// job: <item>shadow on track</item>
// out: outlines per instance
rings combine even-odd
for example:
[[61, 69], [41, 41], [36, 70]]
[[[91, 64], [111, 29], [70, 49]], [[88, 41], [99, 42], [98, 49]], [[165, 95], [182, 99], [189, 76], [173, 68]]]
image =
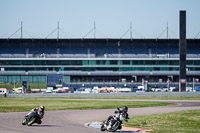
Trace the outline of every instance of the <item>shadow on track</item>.
[[139, 133], [141, 132], [133, 131], [115, 131], [118, 133]]
[[61, 127], [63, 126], [57, 125], [31, 125], [31, 127]]

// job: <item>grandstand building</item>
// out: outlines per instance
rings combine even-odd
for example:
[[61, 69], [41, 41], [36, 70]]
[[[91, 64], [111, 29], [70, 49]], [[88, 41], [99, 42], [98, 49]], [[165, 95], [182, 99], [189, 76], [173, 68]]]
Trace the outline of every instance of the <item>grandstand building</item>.
[[[141, 83], [143, 79], [148, 81], [150, 83], [157, 82], [165, 83], [169, 80], [179, 83], [179, 39], [0, 39], [0, 82], [7, 83], [19, 82], [26, 81], [32, 83], [48, 83], [49, 86], [53, 86], [58, 83], [62, 83], [63, 85], [84, 84], [117, 84], [124, 83], [128, 84]], [[200, 39], [187, 39], [187, 82], [192, 82], [194, 77], [200, 79]]]

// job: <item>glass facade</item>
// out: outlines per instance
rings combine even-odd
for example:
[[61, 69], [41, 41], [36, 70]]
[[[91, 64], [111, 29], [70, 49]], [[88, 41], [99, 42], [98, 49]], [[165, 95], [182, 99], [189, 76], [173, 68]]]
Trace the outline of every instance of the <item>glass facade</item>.
[[26, 81], [32, 83], [46, 83], [46, 76], [0, 76], [0, 83], [14, 83]]
[[[179, 65], [179, 61], [177, 60], [0, 60], [0, 65], [84, 65], [82, 66], [87, 65]], [[200, 65], [200, 60], [187, 60], [187, 65]]]
[[[163, 74], [162, 78], [167, 80], [168, 77], [172, 75], [176, 79], [179, 68], [179, 39], [105, 39], [35, 39], [0, 39], [0, 82], [19, 82], [26, 81], [35, 83], [38, 82], [46, 83], [46, 77], [51, 74], [63, 74], [63, 82], [67, 83], [78, 78], [75, 76], [81, 77], [81, 74], [89, 75], [88, 80], [92, 81], [94, 77], [99, 81], [98, 76], [105, 73], [102, 72], [107, 70], [105, 77], [112, 75], [107, 81], [115, 79], [113, 74], [120, 73], [116, 76], [116, 80], [120, 79], [122, 74], [124, 73], [126, 80], [130, 75], [128, 71], [134, 71], [132, 76], [138, 76], [138, 80], [151, 76], [150, 81], [154, 76], [157, 80], [160, 78], [158, 74]], [[189, 76], [198, 76], [198, 72], [200, 71], [200, 39], [189, 39], [187, 42], [187, 71], [194, 71]], [[169, 76], [167, 71], [173, 71]], [[101, 79], [105, 80], [103, 75]], [[136, 72], [138, 71], [146, 71], [144, 72]], [[172, 74], [176, 71], [175, 75]], [[72, 71], [70, 72], [64, 72], [66, 71]], [[109, 71], [115, 71], [113, 72], [107, 72]], [[154, 73], [151, 71], [157, 71]], [[130, 82], [132, 80], [130, 76]]]
[[[178, 71], [179, 69], [179, 61], [177, 60], [1, 60], [0, 62], [0, 66], [5, 68], [6, 71], [35, 71], [67, 71], [72, 70], [91, 71], [109, 70], [112, 71]], [[187, 62], [187, 66], [188, 70], [200, 70], [200, 60], [188, 60]], [[26, 67], [23, 66], [26, 65]]]
[[69, 76], [63, 76], [63, 82], [65, 83], [69, 83], [71, 79], [71, 77]]

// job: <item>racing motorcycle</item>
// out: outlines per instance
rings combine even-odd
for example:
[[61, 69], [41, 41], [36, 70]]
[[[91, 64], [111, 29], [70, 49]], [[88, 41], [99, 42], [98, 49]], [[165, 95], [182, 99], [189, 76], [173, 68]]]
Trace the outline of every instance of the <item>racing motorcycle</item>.
[[111, 116], [109, 116], [107, 120], [104, 121], [100, 129], [101, 131], [105, 131], [106, 130], [111, 132], [115, 132], [117, 130], [122, 128], [121, 123], [122, 125], [122, 123], [124, 119], [127, 123], [129, 118], [127, 113], [122, 110], [121, 111], [118, 107], [116, 112], [115, 110], [115, 115]]
[[22, 125], [26, 125], [30, 126], [34, 123], [36, 123], [39, 119], [39, 117], [36, 111], [32, 111], [30, 112], [26, 115], [24, 120], [22, 121]]

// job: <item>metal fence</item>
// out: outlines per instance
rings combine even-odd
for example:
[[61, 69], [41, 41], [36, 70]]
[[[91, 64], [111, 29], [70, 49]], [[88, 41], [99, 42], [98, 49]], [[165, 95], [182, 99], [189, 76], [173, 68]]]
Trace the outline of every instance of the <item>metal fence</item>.
[[21, 94], [8, 94], [7, 97], [90, 97], [95, 98], [112, 97], [144, 97], [200, 97], [200, 92], [141, 92], [135, 93], [131, 92], [133, 93], [97, 93], [99, 94], [93, 93], [86, 94], [76, 93], [59, 93], [53, 94], [45, 93]]

